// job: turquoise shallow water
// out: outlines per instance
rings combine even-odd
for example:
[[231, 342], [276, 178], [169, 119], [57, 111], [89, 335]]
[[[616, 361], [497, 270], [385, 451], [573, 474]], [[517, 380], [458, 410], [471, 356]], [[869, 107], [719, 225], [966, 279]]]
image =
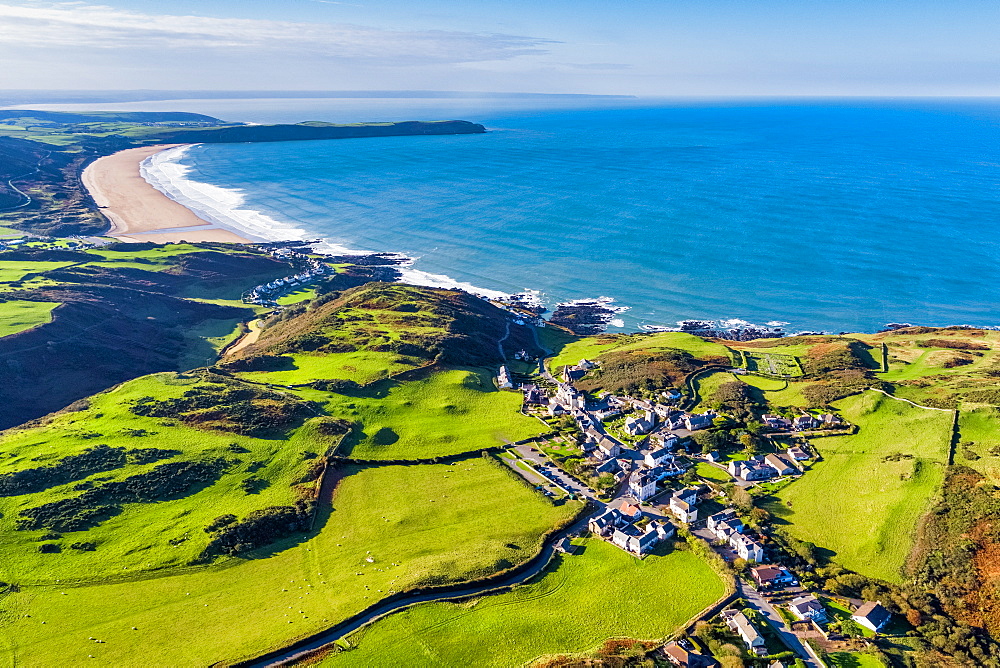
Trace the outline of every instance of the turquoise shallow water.
[[646, 108], [509, 111], [469, 118], [491, 129], [484, 135], [197, 146], [179, 158], [189, 180], [221, 186], [232, 194], [228, 206], [257, 211], [285, 225], [353, 249], [400, 252], [418, 258], [414, 268], [500, 292], [539, 290], [547, 303], [608, 295], [630, 309], [622, 315], [626, 327], [673, 324], [686, 318], [789, 322], [788, 330], [871, 331], [889, 322], [1000, 325], [1000, 103], [711, 104]]

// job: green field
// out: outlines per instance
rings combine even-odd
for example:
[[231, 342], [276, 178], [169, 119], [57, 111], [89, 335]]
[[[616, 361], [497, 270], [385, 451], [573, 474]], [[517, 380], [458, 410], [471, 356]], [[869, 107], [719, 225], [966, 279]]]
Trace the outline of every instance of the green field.
[[697, 377], [696, 381], [703, 405], [721, 385], [730, 382], [741, 382], [760, 390], [759, 398], [767, 403], [770, 409], [778, 409], [784, 407], [802, 407], [807, 406], [808, 402], [802, 394], [802, 390], [806, 383], [800, 382], [789, 382], [782, 379], [769, 378], [748, 374], [744, 375], [718, 371], [714, 371]]
[[450, 370], [430, 373], [423, 378], [406, 382], [382, 381], [359, 393], [347, 395], [306, 390], [299, 392], [304, 398], [324, 402], [328, 414], [361, 422], [362, 427], [345, 440], [341, 453], [364, 459], [400, 459], [427, 458], [466, 452], [520, 440], [545, 432], [547, 428], [536, 419], [520, 413], [521, 397], [519, 393], [497, 391], [493, 383], [492, 373], [482, 370]]
[[316, 380], [331, 379], [350, 379], [362, 384], [366, 384], [394, 374], [414, 368], [426, 362], [402, 356], [397, 353], [366, 350], [361, 350], [353, 352], [324, 354], [320, 355], [299, 353], [288, 355], [292, 360], [287, 370], [264, 372], [245, 372], [237, 375], [250, 380], [287, 385], [306, 384]]
[[276, 302], [281, 305], [288, 305], [297, 303], [308, 300], [315, 299], [317, 295], [315, 289], [306, 287], [307, 288], [301, 288], [295, 291], [281, 297]]
[[9, 301], [0, 303], [0, 337], [16, 333], [40, 325], [51, 322], [53, 309], [60, 305], [58, 302]]
[[694, 335], [678, 332], [664, 332], [653, 334], [641, 334], [614, 336], [602, 335], [580, 339], [566, 344], [557, 352], [556, 356], [547, 360], [548, 367], [554, 371], [562, 366], [578, 364], [581, 359], [593, 359], [609, 351], [674, 349], [686, 351], [699, 358], [724, 357], [728, 359], [729, 355], [725, 346], [705, 340]]
[[19, 281], [29, 274], [39, 273], [54, 269], [65, 267], [74, 263], [70, 262], [53, 262], [5, 260], [0, 261], [0, 283]]
[[583, 553], [561, 557], [543, 576], [510, 592], [464, 602], [427, 604], [397, 613], [348, 638], [355, 649], [329, 656], [323, 666], [402, 666], [406, 665], [467, 666], [519, 666], [543, 655], [591, 651], [608, 638], [624, 636], [641, 639], [661, 639], [724, 594], [724, 584], [707, 566], [689, 551], [673, 550], [662, 556], [652, 555], [641, 561], [602, 540], [581, 541]]
[[315, 532], [299, 542], [291, 539], [244, 559], [232, 559], [215, 566], [137, 581], [76, 587], [63, 585], [25, 586], [3, 598], [4, 624], [2, 666], [85, 665], [94, 657], [94, 665], [199, 666], [251, 656], [305, 634], [313, 633], [374, 603], [390, 592], [416, 586], [474, 578], [525, 560], [537, 550], [541, 535], [579, 509], [577, 504], [553, 506], [489, 462], [476, 458], [449, 465], [397, 466], [347, 470], [330, 508], [322, 507]]
[[968, 457], [965, 447], [960, 446], [956, 448], [955, 463], [971, 467], [982, 473], [994, 484], [1000, 483], [1000, 453], [1000, 426], [1000, 412], [997, 408], [984, 406], [971, 410], [962, 410], [959, 415], [959, 423], [960, 443], [973, 442], [969, 449], [979, 458]]
[[[942, 481], [950, 442], [952, 416], [950, 412], [917, 408], [870, 390], [834, 403], [848, 421], [861, 427], [857, 435], [822, 438], [811, 443], [823, 457], [808, 473], [779, 492], [776, 499], [765, 507], [775, 515], [777, 523], [789, 523], [788, 530], [797, 537], [831, 551], [835, 561], [862, 574], [895, 582], [901, 582], [900, 571], [912, 547], [917, 520], [928, 508]], [[898, 453], [914, 456], [893, 461], [884, 458]]]
[[732, 482], [732, 477], [728, 473], [709, 463], [705, 462], [697, 462], [695, 469], [697, 474], [703, 478], [721, 483]]
[[[310, 465], [299, 453], [306, 449], [324, 451], [332, 440], [315, 438], [308, 428], [300, 429], [285, 440], [240, 436], [230, 433], [200, 429], [133, 414], [128, 408], [130, 402], [145, 395], [163, 398], [178, 396], [198, 383], [169, 373], [143, 377], [91, 398], [87, 410], [59, 415], [46, 427], [7, 431], [0, 438], [0, 475], [40, 467], [100, 445], [129, 448], [177, 450], [177, 454], [152, 463], [133, 464], [81, 478], [35, 493], [16, 496], [0, 496], [0, 535], [5, 547], [0, 570], [1, 581], [28, 584], [50, 584], [57, 581], [92, 581], [182, 565], [196, 557], [209, 541], [203, 529], [214, 518], [227, 512], [242, 516], [261, 507], [294, 503], [298, 493], [292, 485]], [[234, 463], [217, 481], [178, 499], [124, 505], [124, 511], [85, 531], [69, 532], [55, 541], [63, 547], [60, 554], [39, 553], [39, 538], [45, 530], [18, 531], [13, 528], [21, 510], [77, 495], [73, 487], [79, 483], [116, 481], [146, 472], [166, 462], [224, 457]], [[255, 461], [263, 465], [251, 475], [270, 483], [255, 494], [246, 494], [240, 486]], [[74, 542], [95, 542], [97, 550], [79, 552], [68, 547]], [[246, 452], [233, 452], [232, 443]]]
[[850, 652], [835, 652], [827, 655], [827, 662], [834, 668], [884, 668], [885, 664], [876, 656], [866, 654]]

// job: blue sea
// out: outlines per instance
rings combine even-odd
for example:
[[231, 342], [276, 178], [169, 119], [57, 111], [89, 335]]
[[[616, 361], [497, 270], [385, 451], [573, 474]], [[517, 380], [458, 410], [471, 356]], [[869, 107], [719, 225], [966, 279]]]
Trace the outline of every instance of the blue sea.
[[[398, 106], [352, 117], [357, 121], [453, 117], [484, 123], [487, 134], [200, 146], [162, 154], [145, 171], [162, 188], [217, 221], [266, 238], [322, 238], [334, 249], [399, 252], [414, 259], [408, 279], [502, 293], [535, 291], [546, 305], [602, 296], [624, 309], [612, 329], [672, 326], [685, 319], [787, 324], [786, 331], [875, 331], [887, 323], [1000, 325], [1000, 103], [981, 101], [670, 102], [637, 100], [618, 104], [516, 105], [451, 106], [447, 99], [421, 108]], [[250, 121], [344, 120], [361, 109], [345, 109], [340, 101], [277, 101], [241, 108], [231, 100], [220, 110], [205, 101], [184, 108]]]

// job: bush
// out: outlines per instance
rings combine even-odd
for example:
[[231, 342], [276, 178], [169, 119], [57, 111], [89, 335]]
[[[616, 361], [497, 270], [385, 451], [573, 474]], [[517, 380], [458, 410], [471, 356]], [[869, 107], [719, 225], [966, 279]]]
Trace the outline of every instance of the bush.
[[78, 531], [88, 529], [121, 512], [123, 503], [142, 503], [171, 498], [178, 498], [200, 484], [217, 480], [228, 465], [224, 458], [203, 462], [174, 462], [161, 465], [146, 473], [129, 477], [122, 481], [107, 483], [91, 489], [76, 497], [66, 498], [21, 511], [15, 529], [20, 530], [33, 530], [46, 528], [61, 532]]
[[218, 368], [232, 372], [273, 371], [289, 368], [294, 361], [293, 358], [287, 356], [268, 354], [262, 354], [233, 360], [218, 364]]
[[311, 514], [312, 506], [309, 502], [300, 501], [294, 506], [275, 506], [252, 512], [242, 521], [229, 524], [214, 530], [215, 535], [202, 553], [201, 558], [207, 560], [222, 554], [233, 556], [245, 553], [261, 547], [296, 533], [308, 530], [312, 518]]
[[146, 396], [136, 401], [130, 409], [134, 414], [150, 417], [173, 418], [194, 426], [199, 426], [246, 435], [261, 435], [275, 429], [286, 427], [314, 412], [314, 407], [308, 402], [299, 401], [277, 393], [233, 381], [228, 381], [215, 377], [211, 384], [197, 386], [185, 392], [183, 397], [161, 400]]
[[311, 385], [312, 389], [343, 394], [358, 391], [363, 387], [354, 380], [346, 379], [327, 379], [325, 380], [316, 380]]
[[36, 493], [52, 487], [88, 477], [93, 474], [118, 469], [129, 463], [148, 463], [180, 454], [178, 450], [163, 450], [154, 448], [127, 450], [123, 447], [114, 448], [107, 445], [98, 445], [84, 451], [80, 454], [64, 457], [55, 464], [47, 467], [32, 468], [0, 476], [0, 496], [9, 496]]

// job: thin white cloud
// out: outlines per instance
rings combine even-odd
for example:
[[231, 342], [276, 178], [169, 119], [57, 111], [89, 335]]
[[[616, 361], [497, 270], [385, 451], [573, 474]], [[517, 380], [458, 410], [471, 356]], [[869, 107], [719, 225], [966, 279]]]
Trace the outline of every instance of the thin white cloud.
[[49, 49], [83, 47], [89, 49], [246, 50], [248, 54], [274, 52], [303, 52], [326, 58], [374, 62], [391, 62], [395, 64], [461, 63], [506, 60], [520, 56], [546, 53], [550, 40], [516, 35], [427, 30], [401, 31], [342, 24], [291, 22], [250, 19], [144, 14], [101, 5], [68, 2], [51, 5], [28, 5], [0, 4], [0, 46]]

